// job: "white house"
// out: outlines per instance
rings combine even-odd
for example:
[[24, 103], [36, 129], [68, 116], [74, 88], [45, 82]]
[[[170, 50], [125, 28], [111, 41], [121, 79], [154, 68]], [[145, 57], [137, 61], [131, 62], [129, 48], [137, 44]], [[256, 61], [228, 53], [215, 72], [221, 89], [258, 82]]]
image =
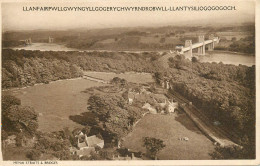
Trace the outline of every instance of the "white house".
[[156, 109], [152, 107], [149, 103], [145, 103], [142, 108], [147, 109], [151, 112], [149, 113], [156, 114], [157, 113]]
[[171, 101], [173, 102], [168, 101], [168, 108], [167, 108], [169, 113], [173, 113], [174, 112], [177, 107], [178, 109], [178, 102], [175, 102]]
[[178, 109], [178, 102], [168, 101], [170, 100], [166, 100], [162, 103], [159, 103], [159, 105], [160, 105], [162, 109], [168, 109], [166, 110], [170, 113], [173, 113], [174, 112], [177, 107]]

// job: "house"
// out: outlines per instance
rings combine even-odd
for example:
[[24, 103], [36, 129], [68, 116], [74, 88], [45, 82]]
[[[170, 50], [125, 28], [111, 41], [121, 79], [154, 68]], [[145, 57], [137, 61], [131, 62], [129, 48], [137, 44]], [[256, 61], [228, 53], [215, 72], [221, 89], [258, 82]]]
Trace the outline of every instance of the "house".
[[164, 81], [161, 81], [161, 85], [164, 89], [165, 85]]
[[129, 104], [131, 105], [133, 102], [133, 98], [129, 98], [128, 101]]
[[78, 149], [76, 153], [79, 157], [86, 156], [90, 156], [91, 152], [95, 152], [95, 148], [93, 147], [88, 147], [90, 148], [84, 148], [79, 150]]
[[88, 137], [86, 137], [87, 141], [87, 145], [88, 147], [92, 147], [99, 146], [101, 148], [105, 147], [104, 146], [104, 140], [103, 140], [99, 138], [95, 135]]
[[160, 107], [164, 109], [165, 108], [167, 104], [166, 100], [165, 98], [164, 102], [160, 102], [159, 105], [162, 106]]
[[128, 103], [131, 105], [133, 102], [140, 94], [139, 92], [131, 91], [129, 89], [128, 94]]
[[85, 133], [84, 135], [80, 135], [76, 136], [78, 137], [78, 148], [82, 149], [92, 147], [99, 146], [101, 148], [105, 147], [104, 146], [104, 140], [103, 140], [99, 138], [95, 135], [88, 137]]
[[71, 146], [69, 149], [71, 154], [74, 155], [72, 154], [77, 154], [78, 149], [75, 147]]
[[141, 108], [147, 109], [151, 112], [149, 113], [156, 114], [157, 114], [157, 110], [150, 105], [149, 103], [145, 103], [143, 107]]
[[176, 109], [178, 108], [178, 102], [168, 101], [168, 108], [167, 108], [169, 113], [173, 113], [175, 110]]
[[164, 102], [160, 103], [159, 104], [162, 109], [167, 110], [167, 112], [172, 113], [174, 112], [177, 107], [178, 109], [179, 104], [178, 106], [178, 102], [168, 101], [170, 100], [165, 100]]
[[88, 137], [87, 135], [80, 131], [75, 137], [79, 138], [78, 139], [78, 144], [77, 142], [78, 149], [72, 148], [70, 148], [70, 151], [72, 154], [76, 154], [80, 157], [84, 156], [88, 156], [92, 153], [90, 152], [95, 152], [95, 147], [97, 146], [101, 148], [105, 147], [104, 146], [104, 140], [99, 138], [95, 135], [91, 136]]

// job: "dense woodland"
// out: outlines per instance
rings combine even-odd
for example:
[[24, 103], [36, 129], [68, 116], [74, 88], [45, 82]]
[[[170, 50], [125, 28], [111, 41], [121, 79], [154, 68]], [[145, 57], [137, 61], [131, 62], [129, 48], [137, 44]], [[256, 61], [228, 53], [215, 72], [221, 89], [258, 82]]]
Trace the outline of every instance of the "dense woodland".
[[56, 52], [50, 51], [46, 52], [36, 51], [23, 51], [25, 50], [16, 51], [8, 49], [4, 49], [2, 53], [2, 87], [4, 88], [19, 87], [24, 86], [33, 85], [37, 83], [48, 83], [51, 81], [62, 79], [68, 79], [83, 76], [83, 70], [98, 71], [123, 72], [131, 71], [144, 72], [154, 72], [158, 66], [154, 61], [161, 56], [157, 53], [144, 53], [140, 54], [130, 53], [91, 52], [92, 53], [83, 52], [85, 53], [73, 51], [69, 52]]
[[238, 40], [234, 37], [230, 40], [232, 41], [227, 41], [226, 39], [222, 39], [221, 42], [227, 44], [223, 44], [226, 46], [216, 46], [215, 49], [218, 50], [225, 50], [234, 52], [238, 52], [245, 53], [253, 55], [255, 54], [255, 36], [253, 35], [254, 36], [250, 36], [243, 38], [242, 38]]

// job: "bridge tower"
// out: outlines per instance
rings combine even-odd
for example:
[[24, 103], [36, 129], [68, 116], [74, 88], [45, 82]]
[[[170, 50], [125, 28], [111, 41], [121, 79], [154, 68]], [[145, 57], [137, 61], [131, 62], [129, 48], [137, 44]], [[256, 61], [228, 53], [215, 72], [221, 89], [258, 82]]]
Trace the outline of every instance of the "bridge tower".
[[199, 37], [198, 35], [198, 41], [199, 43], [203, 43], [204, 44], [200, 47], [198, 47], [198, 54], [203, 55], [205, 55], [205, 39], [204, 35], [200, 35]]
[[49, 43], [53, 43], [53, 41], [54, 39], [49, 36], [48, 41]]
[[215, 41], [216, 39], [215, 44], [218, 44], [220, 40], [219, 37], [214, 37], [214, 39]]
[[214, 34], [210, 34], [209, 36], [209, 40], [212, 40], [212, 43], [209, 44], [208, 47], [209, 52], [210, 51], [214, 50]]
[[189, 49], [188, 54], [190, 54], [191, 58], [192, 56], [192, 40], [185, 40], [185, 47], [190, 47], [190, 51]]
[[32, 41], [30, 37], [28, 40], [29, 45], [30, 44], [32, 44]]

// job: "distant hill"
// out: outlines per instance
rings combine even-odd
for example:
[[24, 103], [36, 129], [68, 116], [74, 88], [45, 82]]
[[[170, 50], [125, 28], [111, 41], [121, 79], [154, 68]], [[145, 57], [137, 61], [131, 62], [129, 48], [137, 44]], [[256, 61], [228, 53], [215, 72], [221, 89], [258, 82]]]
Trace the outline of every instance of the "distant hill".
[[237, 26], [216, 26], [218, 27], [210, 26], [174, 26], [152, 27], [117, 28], [89, 29], [85, 28], [55, 31], [42, 30], [24, 31], [7, 31], [3, 33], [3, 47], [17, 46], [17, 41], [26, 39], [31, 38], [33, 43], [44, 42], [48, 42], [48, 38], [49, 36], [53, 38], [55, 43], [60, 43], [64, 44], [68, 47], [80, 49], [85, 49], [128, 50], [167, 50], [174, 49], [176, 45], [183, 44], [186, 39], [191, 39], [195, 42], [197, 42], [197, 36], [201, 34], [207, 35], [213, 33], [217, 35], [218, 32], [241, 32], [249, 34], [254, 32], [254, 24], [245, 24]]

